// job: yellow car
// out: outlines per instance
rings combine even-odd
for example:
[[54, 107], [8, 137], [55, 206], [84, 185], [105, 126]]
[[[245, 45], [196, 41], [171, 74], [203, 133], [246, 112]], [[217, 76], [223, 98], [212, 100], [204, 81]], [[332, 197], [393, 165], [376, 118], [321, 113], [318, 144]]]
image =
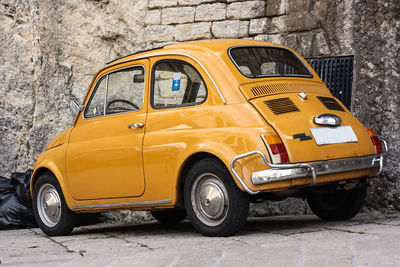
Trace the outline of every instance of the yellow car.
[[73, 101], [71, 107], [77, 115], [73, 126], [55, 137], [35, 161], [31, 182], [31, 191], [35, 216], [40, 228], [48, 235], [67, 235], [73, 230], [77, 213], [101, 212], [120, 209], [147, 210], [161, 223], [178, 223], [187, 216], [198, 231], [207, 236], [231, 236], [245, 225], [250, 203], [265, 200], [280, 200], [290, 196], [306, 198], [313, 212], [323, 220], [346, 220], [356, 215], [362, 206], [366, 192], [366, 178], [378, 174], [382, 169], [386, 143], [380, 141], [373, 130], [362, 125], [328, 89], [304, 59], [294, 51], [282, 45], [250, 40], [208, 40], [168, 45], [164, 47], [136, 53], [110, 62], [96, 74], [81, 105]]

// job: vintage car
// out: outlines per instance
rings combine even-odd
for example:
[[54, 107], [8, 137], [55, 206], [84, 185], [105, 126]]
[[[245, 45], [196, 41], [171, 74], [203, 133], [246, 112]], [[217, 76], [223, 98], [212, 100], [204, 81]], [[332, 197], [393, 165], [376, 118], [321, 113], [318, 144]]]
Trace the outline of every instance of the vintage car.
[[347, 220], [356, 215], [362, 206], [366, 194], [367, 178], [381, 173], [386, 143], [380, 141], [374, 131], [360, 123], [339, 100], [334, 97], [310, 66], [298, 53], [284, 46], [260, 41], [240, 40], [209, 40], [167, 45], [163, 47], [136, 53], [110, 62], [96, 74], [81, 105], [73, 100], [71, 107], [77, 115], [73, 126], [55, 137], [35, 161], [31, 182], [31, 191], [35, 216], [43, 232], [50, 236], [69, 234], [75, 226], [76, 213], [93, 213], [120, 209], [149, 210], [159, 222], [169, 224], [180, 222], [188, 216], [195, 229], [207, 236], [231, 236], [245, 225], [249, 210], [249, 203], [267, 200], [281, 200], [289, 196], [305, 198], [313, 212], [323, 220]]

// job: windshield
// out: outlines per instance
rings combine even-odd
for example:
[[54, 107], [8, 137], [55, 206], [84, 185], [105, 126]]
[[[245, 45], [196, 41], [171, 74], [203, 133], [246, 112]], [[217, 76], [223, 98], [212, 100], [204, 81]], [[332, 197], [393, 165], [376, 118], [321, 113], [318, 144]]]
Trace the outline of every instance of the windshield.
[[229, 55], [241, 73], [247, 77], [254, 78], [269, 76], [291, 76], [312, 77], [311, 73], [299, 58], [293, 53], [287, 49], [274, 47], [234, 47], [229, 50]]

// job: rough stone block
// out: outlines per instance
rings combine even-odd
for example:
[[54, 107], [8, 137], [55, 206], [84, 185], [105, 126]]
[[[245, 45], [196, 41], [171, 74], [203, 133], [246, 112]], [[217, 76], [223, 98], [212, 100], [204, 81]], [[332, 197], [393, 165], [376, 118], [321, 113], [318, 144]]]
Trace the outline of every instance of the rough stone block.
[[211, 32], [211, 22], [199, 22], [201, 23], [196, 23], [177, 25], [176, 28], [175, 40], [180, 41], [196, 40], [201, 39], [208, 39], [212, 37]]
[[151, 10], [147, 12], [145, 19], [145, 24], [148, 25], [154, 25], [161, 24], [161, 10]]
[[230, 19], [250, 19], [258, 17], [261, 17], [265, 15], [265, 1], [247, 1], [243, 2], [239, 2], [233, 3], [228, 5], [227, 12], [227, 18]]
[[291, 12], [308, 12], [310, 9], [311, 4], [311, 0], [287, 0], [288, 2], [288, 11]]
[[175, 6], [179, 3], [178, 2], [177, 0], [149, 0], [149, 2], [148, 7], [152, 9], [153, 8], [161, 8]]
[[310, 57], [312, 56], [313, 42], [314, 34], [311, 32], [307, 32], [309, 33], [302, 33], [298, 34], [298, 42], [299, 44], [297, 50], [303, 57]]
[[176, 26], [168, 25], [150, 25], [145, 28], [144, 32], [145, 40], [149, 42], [165, 42], [172, 41], [174, 37], [175, 27]]
[[205, 4], [197, 6], [196, 11], [195, 17], [195, 21], [213, 21], [222, 20], [226, 19], [226, 4], [222, 3], [215, 3], [213, 4]]
[[194, 22], [195, 8], [193, 7], [179, 7], [177, 8], [166, 8], [162, 10], [162, 17], [161, 15], [162, 24], [178, 24], [183, 23]]
[[254, 40], [257, 40], [269, 42], [279, 44], [283, 43], [282, 42], [282, 35], [278, 34], [265, 35], [265, 34], [263, 35], [259, 35], [255, 36]]
[[318, 56], [329, 55], [331, 54], [328, 43], [327, 42], [324, 33], [320, 32], [321, 33], [317, 33], [314, 40], [313, 49], [313, 56]]
[[279, 33], [288, 32], [303, 31], [315, 29], [319, 26], [319, 21], [310, 13], [299, 12], [297, 13], [290, 13], [292, 14], [272, 18], [270, 23], [267, 27], [267, 33]]
[[199, 5], [203, 3], [208, 3], [219, 2], [216, 0], [178, 0], [178, 4], [181, 6], [195, 5]]
[[249, 33], [249, 34], [253, 35], [254, 34], [260, 34], [264, 33], [267, 27], [267, 24], [270, 23], [270, 19], [268, 18], [262, 18], [258, 19], [254, 19], [250, 20]]
[[212, 32], [215, 38], [232, 38], [247, 37], [248, 33], [249, 21], [229, 20], [228, 21], [214, 22], [212, 26]]
[[288, 0], [268, 0], [266, 6], [266, 16], [270, 16], [283, 15], [287, 13], [288, 5]]

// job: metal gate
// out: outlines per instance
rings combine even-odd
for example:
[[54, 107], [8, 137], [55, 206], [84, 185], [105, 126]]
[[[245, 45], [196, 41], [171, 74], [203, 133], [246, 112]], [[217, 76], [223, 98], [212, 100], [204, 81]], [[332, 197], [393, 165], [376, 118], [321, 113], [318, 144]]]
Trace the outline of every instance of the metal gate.
[[348, 56], [327, 57], [323, 58], [308, 58], [306, 59], [320, 77], [322, 81], [324, 81], [331, 93], [336, 97], [350, 110], [352, 93], [353, 73], [354, 55]]

